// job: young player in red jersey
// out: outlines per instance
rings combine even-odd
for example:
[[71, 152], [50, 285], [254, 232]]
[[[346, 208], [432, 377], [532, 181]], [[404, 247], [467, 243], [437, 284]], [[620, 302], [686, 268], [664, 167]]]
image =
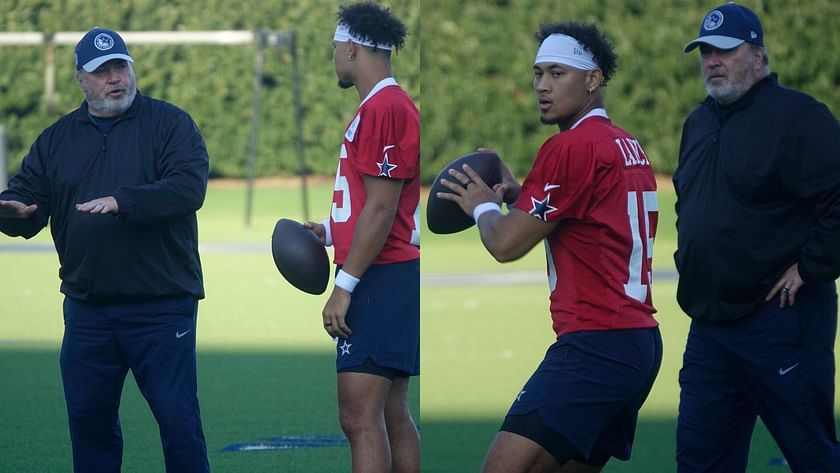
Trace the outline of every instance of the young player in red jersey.
[[387, 10], [371, 2], [343, 5], [338, 12], [339, 24], [333, 40], [335, 68], [340, 88], [356, 87], [361, 104], [346, 129], [340, 151], [330, 220], [323, 223], [306, 223], [328, 244], [334, 244], [337, 272], [334, 290], [322, 311], [325, 331], [337, 339], [338, 402], [341, 425], [350, 442], [353, 473], [419, 472], [419, 435], [408, 409], [409, 378], [419, 373], [419, 236], [418, 231], [420, 128], [419, 113], [408, 94], [398, 86], [391, 73], [390, 52], [404, 45], [405, 26]]
[[[661, 361], [661, 341], [650, 296], [652, 247], [657, 220], [656, 184], [648, 158], [634, 137], [612, 124], [605, 111], [600, 90], [613, 74], [617, 60], [610, 44], [594, 25], [575, 22], [544, 24], [537, 34], [540, 45], [534, 65], [534, 85], [543, 124], [556, 124], [561, 131], [544, 142], [528, 175], [521, 187], [505, 167], [503, 183], [491, 190], [468, 165], [463, 172], [453, 171], [444, 184], [453, 193], [441, 193], [437, 196], [454, 201], [476, 219], [483, 245], [500, 262], [518, 259], [542, 240], [546, 248], [552, 320], [557, 339], [534, 374], [519, 392], [485, 460], [485, 473], [550, 472], [599, 472], [611, 457], [629, 460], [639, 410], [651, 388]], [[512, 204], [510, 213], [503, 214], [500, 205], [502, 201]]]

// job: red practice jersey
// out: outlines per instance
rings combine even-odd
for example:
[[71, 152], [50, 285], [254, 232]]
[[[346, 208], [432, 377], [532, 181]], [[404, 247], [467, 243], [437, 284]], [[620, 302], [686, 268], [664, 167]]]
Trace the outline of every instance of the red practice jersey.
[[612, 124], [602, 109], [597, 109], [574, 127], [549, 138], [540, 149], [532, 169], [524, 181], [521, 194], [514, 206], [543, 221], [560, 223], [545, 239], [553, 328], [558, 337], [566, 332], [656, 327], [651, 292], [651, 270], [653, 243], [658, 215], [655, 179], [648, 158], [637, 141], [626, 132]]
[[358, 219], [366, 202], [364, 175], [390, 179], [399, 179], [404, 181], [394, 222], [383, 248], [373, 263], [378, 264], [401, 262], [419, 258], [419, 193], [420, 123], [419, 112], [407, 93], [399, 87], [392, 77], [379, 82], [362, 102], [355, 116], [346, 128], [340, 151], [333, 196], [330, 225], [334, 246], [335, 264], [343, 264], [348, 255]]

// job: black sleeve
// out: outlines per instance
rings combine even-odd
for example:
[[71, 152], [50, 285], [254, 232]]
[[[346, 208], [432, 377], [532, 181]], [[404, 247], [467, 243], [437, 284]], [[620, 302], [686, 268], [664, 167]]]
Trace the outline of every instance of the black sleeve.
[[124, 186], [117, 189], [114, 196], [119, 206], [119, 217], [129, 222], [142, 223], [160, 222], [175, 219], [195, 212], [202, 206], [205, 197], [209, 172], [209, 159], [204, 141], [197, 126], [186, 112], [179, 111], [175, 113], [170, 113], [163, 117], [160, 129], [162, 146], [157, 165], [160, 178], [153, 183], [137, 186]]
[[837, 279], [840, 274], [840, 139], [840, 124], [824, 104], [811, 107], [798, 117], [791, 128], [788, 142], [790, 146], [785, 160], [788, 164], [782, 175], [786, 185], [802, 198], [814, 203], [814, 211], [816, 218], [808, 233], [808, 238], [800, 253], [799, 272], [804, 281], [829, 281]]
[[31, 147], [29, 152], [22, 162], [19, 172], [10, 180], [8, 189], [0, 193], [0, 200], [17, 201], [27, 205], [38, 204], [38, 210], [32, 215], [26, 219], [0, 218], [0, 231], [10, 236], [21, 236], [28, 239], [34, 236], [47, 225], [50, 213], [49, 203], [50, 199], [49, 185], [45, 167], [40, 149], [48, 139], [43, 133]]

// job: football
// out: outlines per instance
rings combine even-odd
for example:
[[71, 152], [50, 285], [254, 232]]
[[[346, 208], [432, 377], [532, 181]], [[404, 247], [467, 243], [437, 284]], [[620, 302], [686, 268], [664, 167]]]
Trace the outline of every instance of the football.
[[312, 294], [321, 294], [325, 291], [328, 284], [330, 273], [330, 264], [326, 249], [314, 231], [306, 228], [302, 224], [293, 220], [282, 218], [276, 224], [272, 235], [271, 246], [273, 258], [277, 268], [287, 281], [300, 290]]
[[475, 223], [471, 215], [465, 214], [457, 203], [436, 197], [438, 192], [449, 192], [449, 190], [440, 183], [441, 179], [448, 179], [453, 180], [449, 174], [449, 170], [454, 169], [463, 173], [463, 165], [468, 164], [491, 188], [502, 181], [499, 155], [493, 152], [479, 151], [462, 156], [446, 165], [437, 175], [429, 193], [426, 209], [426, 222], [430, 231], [437, 234], [450, 234], [465, 230]]

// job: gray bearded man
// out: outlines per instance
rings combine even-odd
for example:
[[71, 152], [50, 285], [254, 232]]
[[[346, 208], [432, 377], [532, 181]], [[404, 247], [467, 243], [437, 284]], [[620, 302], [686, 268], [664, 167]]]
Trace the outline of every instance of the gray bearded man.
[[204, 294], [198, 246], [196, 212], [204, 202], [208, 175], [208, 156], [201, 134], [189, 115], [175, 106], [140, 94], [136, 89], [132, 57], [119, 33], [95, 27], [80, 40], [75, 49], [76, 79], [86, 98], [82, 105], [40, 133], [6, 191], [0, 193], [0, 233], [31, 238], [49, 223], [59, 258], [65, 329], [60, 358], [75, 472], [120, 472], [123, 444], [118, 412], [123, 384], [130, 369], [159, 424], [167, 473], [209, 472], [198, 402], [195, 358], [197, 302]]

